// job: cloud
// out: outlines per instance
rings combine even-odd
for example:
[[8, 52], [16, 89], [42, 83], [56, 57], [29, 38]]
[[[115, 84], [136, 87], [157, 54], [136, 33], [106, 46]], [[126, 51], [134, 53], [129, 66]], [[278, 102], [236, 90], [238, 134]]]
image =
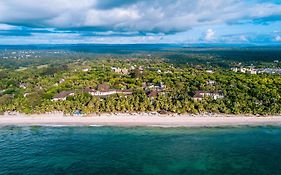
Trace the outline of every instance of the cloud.
[[13, 30], [18, 28], [18, 27], [6, 24], [1, 24], [0, 22], [0, 31], [3, 30]]
[[[173, 42], [177, 43], [188, 42], [268, 42], [277, 42], [276, 35], [281, 36], [278, 32], [281, 25], [281, 4], [279, 0], [269, 0], [265, 1], [259, 0], [173, 0], [0, 0], [0, 45], [7, 42], [12, 43], [22, 42], [33, 43], [46, 43], [50, 42], [67, 43], [93, 42], [102, 43], [141, 43], [155, 43]], [[254, 30], [257, 26], [260, 29]], [[273, 33], [275, 29], [277, 32]]]
[[241, 35], [240, 38], [240, 40], [245, 42], [248, 41], [247, 37], [245, 35]]
[[215, 39], [215, 33], [212, 29], [208, 29], [206, 32], [205, 36], [205, 40], [207, 41], [211, 41]]
[[33, 27], [41, 27], [56, 28], [57, 30], [90, 28], [94, 31], [100, 30], [103, 31], [131, 31], [161, 33], [172, 33], [184, 31], [197, 26], [239, 22], [243, 21], [261, 23], [267, 23], [280, 20], [281, 12], [281, 8], [277, 1], [267, 1], [251, 0], [247, 1], [239, 0], [210, 0], [173, 0], [101, 0], [23, 0], [2, 0], [0, 3], [0, 23], [4, 23], [18, 26]]
[[279, 35], [275, 37], [275, 41], [280, 42], [281, 42], [281, 36]]
[[[221, 43], [244, 43], [261, 44], [272, 44], [281, 41], [281, 38], [277, 37], [280, 36], [280, 33], [268, 32], [270, 33], [241, 33], [226, 35], [222, 35], [218, 37], [217, 37], [215, 41]], [[278, 41], [279, 39], [280, 41]]]

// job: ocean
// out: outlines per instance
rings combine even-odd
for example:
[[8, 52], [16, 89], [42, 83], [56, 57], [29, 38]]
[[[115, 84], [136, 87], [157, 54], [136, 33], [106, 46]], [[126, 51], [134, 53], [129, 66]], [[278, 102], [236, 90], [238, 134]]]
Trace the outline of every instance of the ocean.
[[78, 174], [85, 175], [89, 174], [118, 175], [177, 175], [184, 174], [197, 175], [201, 174], [216, 175], [235, 175], [239, 174], [256, 175], [276, 175], [281, 174], [281, 127], [246, 127], [212, 128], [166, 128], [144, 127], [92, 127], [38, 126], [31, 127], [19, 126], [8, 126], [6, 127], [0, 127], [0, 174], [24, 174], [35, 175], [50, 174]]

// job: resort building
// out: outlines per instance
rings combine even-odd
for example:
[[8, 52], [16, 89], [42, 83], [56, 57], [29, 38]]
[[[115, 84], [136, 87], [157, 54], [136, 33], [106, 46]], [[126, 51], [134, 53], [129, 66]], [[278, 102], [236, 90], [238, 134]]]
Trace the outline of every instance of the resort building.
[[207, 83], [207, 85], [211, 85], [211, 86], [216, 84], [216, 81], [212, 80], [208, 80]]
[[116, 94], [131, 95], [133, 93], [132, 90], [121, 90], [109, 89], [107, 86], [103, 85], [99, 85], [97, 88], [97, 90], [90, 88], [86, 88], [85, 87], [84, 92], [88, 93], [93, 96], [107, 96]]
[[129, 70], [125, 68], [123, 69], [122, 69], [118, 67], [119, 68], [113, 67], [110, 68], [116, 73], [122, 74], [126, 75], [129, 74]]
[[88, 68], [83, 68], [82, 70], [83, 72], [87, 72], [91, 70]]
[[161, 82], [156, 85], [153, 83], [143, 83], [142, 86], [145, 90], [156, 90], [161, 91], [165, 89], [166, 87], [163, 82]]
[[65, 82], [65, 79], [61, 79], [59, 82], [59, 84], [61, 84]]
[[63, 91], [53, 97], [52, 101], [60, 101], [67, 100], [65, 99], [69, 96], [73, 96], [74, 95], [74, 91]]
[[211, 74], [215, 72], [212, 70], [206, 70], [206, 72]]
[[234, 72], [238, 72], [238, 68], [236, 67], [234, 67], [230, 69]]
[[274, 74], [281, 74], [281, 68], [260, 68], [262, 69], [258, 69], [258, 73], [261, 74], [261, 73]]
[[252, 67], [248, 68], [240, 67], [239, 69], [237, 68], [231, 68], [232, 71], [237, 72], [245, 73], [252, 74], [257, 74], [258, 72], [258, 70]]
[[20, 83], [19, 87], [25, 89], [29, 86], [28, 85], [27, 83]]
[[220, 91], [195, 91], [194, 93], [193, 100], [199, 101], [203, 99], [205, 97], [210, 97], [215, 100], [222, 98], [224, 98], [224, 96], [222, 92]]

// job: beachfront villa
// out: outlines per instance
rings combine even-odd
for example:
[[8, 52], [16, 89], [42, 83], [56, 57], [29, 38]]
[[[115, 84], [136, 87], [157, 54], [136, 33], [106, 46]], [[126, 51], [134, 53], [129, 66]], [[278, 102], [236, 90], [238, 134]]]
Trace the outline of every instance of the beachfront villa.
[[[133, 91], [129, 89], [125, 90], [121, 90], [111, 89], [110, 88], [107, 84], [99, 84], [96, 89], [91, 89], [93, 88], [88, 87], [82, 90], [84, 92], [90, 94], [90, 95], [99, 97], [100, 96], [107, 96], [117, 94], [129, 95], [133, 94]], [[65, 99], [69, 96], [73, 96], [75, 93], [75, 91], [63, 91], [53, 97], [52, 101], [60, 101], [67, 100]]]
[[52, 101], [60, 101], [67, 100], [65, 99], [69, 96], [73, 96], [74, 95], [74, 91], [63, 91], [53, 97]]
[[222, 92], [220, 91], [195, 91], [194, 93], [193, 100], [198, 101], [203, 100], [204, 97], [210, 97], [215, 100], [222, 98], [224, 98], [224, 96]]
[[84, 91], [85, 92], [86, 92], [93, 96], [107, 96], [116, 94], [131, 95], [133, 93], [132, 90], [117, 90], [113, 89], [103, 90], [97, 90], [89, 88], [85, 88]]

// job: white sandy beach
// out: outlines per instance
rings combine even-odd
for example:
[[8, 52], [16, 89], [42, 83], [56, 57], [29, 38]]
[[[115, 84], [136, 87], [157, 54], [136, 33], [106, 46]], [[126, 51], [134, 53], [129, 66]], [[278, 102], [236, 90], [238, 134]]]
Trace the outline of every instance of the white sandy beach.
[[122, 126], [143, 126], [176, 127], [203, 127], [226, 126], [255, 126], [270, 125], [281, 126], [281, 116], [270, 116], [264, 117], [248, 116], [220, 115], [196, 115], [198, 116], [190, 115], [176, 115], [172, 116], [170, 115], [150, 114], [146, 113], [130, 115], [131, 114], [113, 114], [91, 115], [82, 117], [80, 116], [65, 116], [60, 113], [51, 113], [53, 114], [27, 115], [22, 114], [14, 115], [4, 115], [0, 116], [0, 126], [13, 125], [57, 125], [80, 126]]

